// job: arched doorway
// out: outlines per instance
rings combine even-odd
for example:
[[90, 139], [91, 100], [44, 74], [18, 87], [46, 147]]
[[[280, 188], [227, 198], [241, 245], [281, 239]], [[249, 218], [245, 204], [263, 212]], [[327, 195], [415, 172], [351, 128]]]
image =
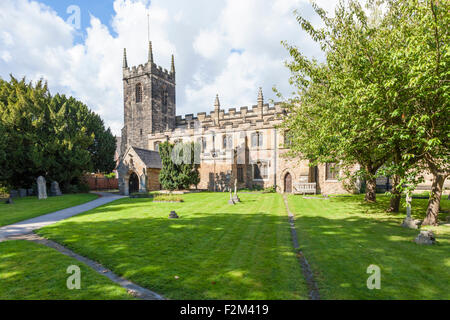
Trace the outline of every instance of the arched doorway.
[[130, 176], [129, 181], [129, 191], [130, 195], [132, 193], [139, 192], [139, 179], [137, 175], [133, 172]]
[[292, 193], [292, 177], [290, 173], [288, 173], [285, 175], [284, 182], [284, 192], [287, 193]]

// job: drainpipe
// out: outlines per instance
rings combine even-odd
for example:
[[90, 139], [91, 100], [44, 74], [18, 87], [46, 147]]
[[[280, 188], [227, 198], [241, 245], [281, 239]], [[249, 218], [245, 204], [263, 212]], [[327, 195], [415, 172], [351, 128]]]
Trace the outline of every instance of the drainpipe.
[[275, 127], [274, 132], [274, 153], [273, 157], [274, 169], [273, 168], [274, 176], [274, 185], [275, 191], [277, 188], [277, 155], [278, 151], [277, 138], [277, 130]]

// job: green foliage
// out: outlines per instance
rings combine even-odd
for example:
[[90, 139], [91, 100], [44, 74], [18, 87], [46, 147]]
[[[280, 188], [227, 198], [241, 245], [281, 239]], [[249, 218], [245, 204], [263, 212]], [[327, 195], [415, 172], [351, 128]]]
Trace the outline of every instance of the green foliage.
[[175, 145], [166, 142], [159, 145], [159, 151], [162, 162], [162, 169], [159, 175], [159, 180], [163, 188], [167, 190], [177, 190], [188, 189], [193, 185], [197, 186], [200, 181], [200, 175], [198, 170], [199, 166], [199, 162], [197, 158], [200, 150], [198, 145], [193, 143], [187, 143], [185, 144], [179, 143]]
[[183, 202], [183, 198], [181, 195], [169, 194], [155, 194], [153, 200], [153, 201], [162, 202]]
[[[311, 23], [296, 13], [298, 23], [321, 47], [327, 60], [323, 63], [305, 57], [297, 48], [284, 43], [293, 59], [288, 65], [292, 75], [290, 82], [297, 88], [296, 96], [286, 101], [285, 105], [291, 113], [281, 126], [290, 133], [291, 149], [290, 155], [310, 160], [312, 165], [322, 162], [339, 162], [347, 177], [367, 179], [367, 193], [374, 192], [374, 178], [381, 173], [400, 176], [399, 189], [405, 183], [418, 184], [418, 175], [426, 161], [430, 170], [433, 164], [448, 172], [449, 158], [449, 72], [449, 1], [440, 2], [415, 0], [407, 1], [392, 0], [380, 1], [368, 1], [366, 9], [358, 1], [350, 0], [338, 4], [334, 18], [329, 18], [323, 9], [314, 4], [314, 8], [324, 25], [321, 29], [314, 28]], [[348, 170], [359, 163], [360, 171]], [[380, 9], [384, 3], [385, 11]], [[377, 172], [383, 165], [383, 170]]]
[[57, 180], [64, 189], [64, 185], [78, 184], [83, 172], [102, 171], [111, 172], [114, 168], [115, 139], [109, 129], [105, 130], [103, 122], [98, 115], [89, 110], [87, 106], [73, 98], [58, 94], [52, 97], [49, 92], [46, 84], [39, 80], [36, 84], [16, 80], [12, 75], [10, 83], [0, 79], [0, 182], [14, 188], [33, 186], [36, 178], [41, 175], [46, 177], [47, 181]]
[[276, 188], [273, 186], [268, 187], [264, 188], [263, 192], [266, 193], [276, 193]]

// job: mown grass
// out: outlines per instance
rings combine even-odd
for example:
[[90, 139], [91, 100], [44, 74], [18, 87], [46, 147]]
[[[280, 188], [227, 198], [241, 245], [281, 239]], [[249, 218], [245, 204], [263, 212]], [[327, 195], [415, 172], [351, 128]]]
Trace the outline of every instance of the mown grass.
[[98, 196], [94, 194], [71, 194], [57, 197], [50, 197], [46, 199], [40, 200], [36, 197], [16, 198], [13, 199], [14, 204], [7, 204], [3, 201], [0, 202], [0, 227], [36, 217], [85, 203], [96, 199]]
[[[26, 241], [8, 241], [0, 243], [0, 300], [57, 300], [61, 299], [68, 300], [111, 300], [132, 299], [125, 289], [119, 286], [75, 259], [64, 255], [55, 250], [42, 245]], [[67, 268], [72, 265], [80, 266], [81, 274], [81, 289], [68, 290], [66, 282], [69, 276]]]
[[[435, 233], [439, 244], [432, 246], [420, 246], [412, 241], [420, 231], [402, 228], [400, 225], [405, 214], [404, 201], [400, 214], [389, 214], [385, 212], [389, 201], [388, 197], [378, 195], [378, 204], [364, 204], [362, 196], [335, 198], [329, 200], [305, 199], [301, 196], [289, 196], [290, 209], [296, 214], [296, 224], [301, 248], [308, 259], [317, 279], [321, 296], [326, 299], [450, 299], [449, 285], [450, 281], [450, 226], [430, 227]], [[367, 269], [371, 263], [381, 267], [381, 290], [369, 290], [366, 283], [369, 276]], [[412, 203], [413, 217], [423, 219], [426, 209], [427, 199], [414, 199]], [[448, 211], [450, 203], [445, 197], [442, 201], [442, 209]], [[449, 213], [444, 213], [439, 216], [443, 220]]]
[[[116, 273], [140, 285], [155, 291], [171, 299], [307, 299], [307, 291], [300, 267], [291, 243], [290, 233], [282, 197], [277, 194], [240, 194], [242, 203], [232, 206], [228, 204], [229, 194], [223, 193], [183, 194], [184, 203], [152, 203], [152, 199], [122, 199], [84, 214], [39, 230], [40, 235], [57, 241], [79, 253], [99, 262]], [[173, 209], [181, 218], [170, 220], [168, 216]]]

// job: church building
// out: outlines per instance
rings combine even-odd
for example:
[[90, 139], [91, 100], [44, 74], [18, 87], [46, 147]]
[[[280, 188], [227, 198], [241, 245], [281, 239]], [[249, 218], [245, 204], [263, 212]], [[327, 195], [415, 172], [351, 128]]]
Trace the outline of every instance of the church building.
[[262, 188], [273, 187], [280, 193], [313, 193], [332, 194], [353, 192], [338, 180], [339, 168], [333, 164], [325, 164], [314, 167], [309, 167], [308, 162], [283, 157], [289, 145], [288, 136], [277, 126], [283, 119], [286, 113], [281, 104], [270, 105], [265, 103], [262, 90], [255, 88], [255, 105], [225, 110], [221, 106], [219, 96], [212, 97], [213, 104], [209, 113], [188, 114], [184, 116], [176, 115], [176, 74], [174, 57], [172, 56], [170, 72], [155, 64], [150, 41], [148, 49], [148, 61], [138, 66], [129, 67], [125, 48], [123, 60], [124, 120], [120, 150], [120, 161], [117, 169], [119, 176], [119, 186], [121, 193], [127, 195], [133, 192], [155, 191], [160, 189], [158, 175], [161, 168], [161, 161], [158, 151], [159, 144], [168, 141], [172, 143], [183, 142], [196, 142], [201, 146], [200, 163], [200, 172], [201, 180], [197, 188], [212, 191], [225, 191], [233, 188], [236, 181], [239, 188]]

